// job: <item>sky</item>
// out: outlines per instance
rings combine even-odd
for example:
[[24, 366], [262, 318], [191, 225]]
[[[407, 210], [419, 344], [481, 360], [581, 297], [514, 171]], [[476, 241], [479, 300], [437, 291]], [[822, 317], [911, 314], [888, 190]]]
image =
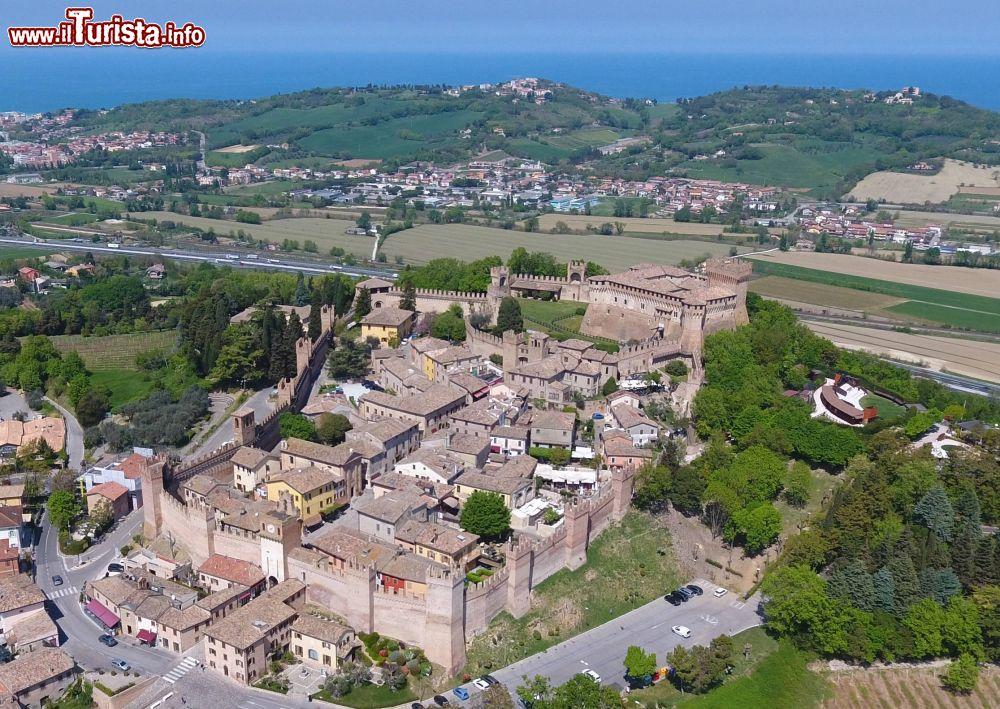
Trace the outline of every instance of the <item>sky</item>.
[[[263, 50], [332, 52], [377, 50], [433, 53], [448, 51], [487, 53], [519, 51], [618, 53], [703, 52], [707, 53], [896, 54], [938, 55], [959, 54], [1000, 55], [1000, 3], [995, 0], [753, 0], [513, 0], [96, 0], [69, 3], [65, 0], [1, 0], [0, 23], [6, 26], [49, 26], [61, 20], [67, 4], [94, 7], [97, 20], [115, 13], [155, 21], [193, 22], [207, 29], [206, 49], [221, 51]], [[13, 51], [3, 39], [0, 52]]]

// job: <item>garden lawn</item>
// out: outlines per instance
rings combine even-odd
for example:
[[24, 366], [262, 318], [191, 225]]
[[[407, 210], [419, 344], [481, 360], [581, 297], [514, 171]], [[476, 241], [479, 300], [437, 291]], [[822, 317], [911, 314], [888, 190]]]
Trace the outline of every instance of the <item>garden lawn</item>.
[[825, 679], [807, 668], [807, 655], [798, 650], [787, 640], [781, 640], [776, 651], [763, 660], [749, 676], [741, 677], [701, 696], [693, 697], [679, 704], [692, 709], [729, 709], [736, 707], [743, 709], [767, 709], [779, 707], [793, 707], [797, 709], [805, 709], [818, 706], [828, 693]]
[[418, 700], [417, 695], [412, 692], [409, 685], [401, 690], [394, 691], [383, 685], [368, 684], [359, 688], [355, 688], [348, 694], [335, 699], [328, 694], [325, 690], [312, 696], [318, 699], [328, 702], [357, 709], [378, 709], [382, 707], [391, 707]]
[[860, 404], [864, 407], [875, 406], [878, 410], [878, 420], [894, 420], [903, 416], [906, 411], [905, 407], [899, 405], [886, 398], [873, 394], [869, 394], [862, 398]]
[[668, 531], [652, 516], [631, 510], [620, 524], [609, 527], [589, 546], [587, 564], [574, 571], [561, 570], [534, 588], [531, 611], [518, 620], [504, 612], [492, 622], [485, 632], [475, 638], [469, 647], [466, 672], [475, 675], [510, 664], [615, 618], [651, 601], [676, 585], [680, 580]]
[[150, 393], [154, 387], [154, 382], [150, 379], [149, 375], [142, 372], [130, 370], [98, 370], [92, 372], [91, 379], [94, 386], [105, 386], [111, 391], [111, 405], [113, 409], [121, 405], [143, 397]]

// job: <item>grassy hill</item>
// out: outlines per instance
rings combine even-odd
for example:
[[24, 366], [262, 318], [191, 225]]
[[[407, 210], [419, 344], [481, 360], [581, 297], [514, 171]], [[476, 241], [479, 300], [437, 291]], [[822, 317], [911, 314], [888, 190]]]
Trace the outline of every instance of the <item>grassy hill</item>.
[[[982, 163], [1000, 163], [1000, 114], [946, 97], [923, 93], [912, 105], [886, 104], [882, 98], [890, 94], [850, 90], [767, 87], [745, 87], [663, 105], [638, 99], [617, 100], [558, 83], [543, 82], [553, 93], [542, 103], [477, 89], [450, 96], [441, 85], [319, 89], [246, 101], [162, 101], [123, 106], [104, 113], [81, 111], [76, 120], [88, 129], [146, 128], [205, 131], [214, 163], [239, 165], [248, 160], [267, 166], [296, 164], [318, 165], [335, 160], [381, 160], [390, 168], [415, 159], [442, 162], [465, 160], [486, 153], [526, 157], [569, 168], [570, 164], [602, 174], [640, 179], [652, 175], [674, 174], [803, 188], [820, 197], [844, 195], [863, 175], [876, 170], [902, 169], [916, 161], [948, 157]], [[649, 142], [612, 156], [602, 156], [594, 149], [624, 136], [649, 136]], [[218, 149], [240, 144], [256, 147], [245, 153], [219, 153]]]

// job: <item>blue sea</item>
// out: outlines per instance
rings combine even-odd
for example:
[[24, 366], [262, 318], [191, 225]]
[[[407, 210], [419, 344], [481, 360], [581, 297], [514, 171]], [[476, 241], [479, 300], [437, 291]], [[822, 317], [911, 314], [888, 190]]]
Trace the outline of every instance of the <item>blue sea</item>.
[[341, 53], [224, 52], [199, 49], [177, 50], [105, 49], [6, 49], [0, 50], [0, 109], [34, 112], [67, 107], [99, 108], [153, 99], [174, 98], [251, 98], [317, 87], [410, 83], [433, 84], [463, 84], [502, 81], [517, 76], [537, 76], [568, 83], [612, 96], [654, 98], [662, 102], [750, 84], [885, 89], [916, 85], [927, 91], [952, 96], [981, 107], [1000, 110], [1000, 56], [790, 55], [771, 54], [535, 53], [405, 53], [363, 52]]

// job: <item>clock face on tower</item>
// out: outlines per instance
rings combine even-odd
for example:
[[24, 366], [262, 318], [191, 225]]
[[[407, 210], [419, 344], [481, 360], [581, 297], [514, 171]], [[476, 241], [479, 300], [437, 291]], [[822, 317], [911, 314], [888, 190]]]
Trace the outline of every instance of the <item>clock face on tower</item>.
[[274, 534], [276, 530], [275, 526], [273, 524], [269, 524], [268, 523], [267, 528], [268, 533]]

